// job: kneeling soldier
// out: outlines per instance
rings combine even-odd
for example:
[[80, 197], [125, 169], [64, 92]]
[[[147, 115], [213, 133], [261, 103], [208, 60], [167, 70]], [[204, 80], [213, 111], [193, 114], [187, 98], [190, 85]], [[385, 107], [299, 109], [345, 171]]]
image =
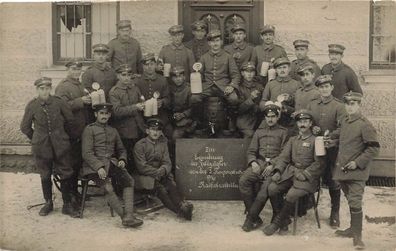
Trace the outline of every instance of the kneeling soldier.
[[149, 135], [137, 142], [134, 148], [134, 157], [137, 168], [140, 175], [149, 176], [155, 180], [154, 186], [157, 192], [158, 197], [166, 207], [180, 216], [184, 217], [187, 221], [192, 219], [193, 205], [188, 202], [184, 201], [179, 193], [171, 171], [172, 165], [169, 156], [167, 141], [162, 132], [163, 123], [158, 119], [148, 119], [146, 133]]
[[[273, 169], [272, 165], [286, 143], [288, 136], [287, 129], [278, 125], [277, 121], [279, 120], [280, 114], [280, 105], [276, 105], [272, 102], [270, 100], [264, 109], [265, 119], [254, 134], [247, 152], [248, 167], [241, 176], [239, 182], [239, 188], [245, 204], [246, 211], [248, 212], [245, 222], [242, 227], [243, 230], [247, 232], [259, 227], [263, 222], [259, 215], [262, 210], [263, 209], [268, 198], [267, 188], [271, 178], [267, 177], [272, 173]], [[274, 215], [280, 210], [279, 205], [281, 201], [277, 198], [273, 197], [271, 201]], [[255, 187], [261, 183], [262, 180], [263, 183], [256, 197], [254, 195]]]
[[312, 123], [312, 114], [307, 110], [301, 110], [296, 113], [295, 118], [299, 131], [299, 135], [291, 137], [287, 144], [278, 157], [274, 167], [275, 173], [272, 177], [272, 182], [267, 189], [270, 197], [277, 195], [281, 193], [287, 192], [284, 204], [278, 215], [274, 219], [271, 224], [265, 227], [264, 232], [267, 235], [273, 235], [279, 229], [288, 225], [290, 221], [289, 216], [293, 211], [295, 203], [298, 199], [317, 190], [323, 166], [320, 162], [319, 158], [315, 156], [315, 138], [312, 133], [311, 129]]
[[349, 228], [345, 230], [337, 230], [335, 234], [342, 237], [353, 237], [353, 245], [357, 249], [364, 249], [365, 246], [362, 240], [362, 226], [363, 220], [362, 203], [365, 185], [370, 173], [370, 168], [368, 165], [373, 158], [378, 154], [380, 146], [377, 138], [377, 134], [375, 129], [372, 125], [361, 113], [361, 106], [362, 94], [355, 92], [349, 92], [344, 95], [345, 108], [347, 115], [341, 121], [341, 125], [338, 131], [334, 132], [330, 138], [339, 138], [339, 151], [333, 174], [333, 179], [339, 182], [344, 193], [347, 199], [350, 210], [351, 219]]
[[[105, 189], [105, 196], [111, 208], [121, 217], [123, 225], [129, 227], [137, 227], [143, 224], [142, 220], [135, 218], [133, 213], [134, 203], [134, 181], [126, 169], [126, 162], [127, 158], [126, 151], [117, 130], [107, 124], [111, 114], [112, 104], [99, 104], [94, 107], [95, 113], [96, 121], [85, 128], [82, 137], [82, 154], [84, 162], [81, 174]], [[110, 178], [115, 179], [116, 183], [123, 189], [123, 198], [125, 206], [124, 211], [121, 202], [114, 191], [111, 183]]]
[[52, 83], [50, 78], [44, 77], [35, 81], [34, 86], [35, 84], [38, 95], [39, 96], [28, 103], [20, 126], [21, 131], [31, 140], [32, 146], [32, 152], [36, 161], [36, 165], [40, 173], [43, 195], [46, 202], [44, 206], [39, 213], [40, 216], [46, 216], [53, 210], [52, 191], [52, 186], [51, 177], [52, 173], [59, 175], [61, 182], [61, 188], [63, 203], [62, 213], [75, 217], [79, 217], [79, 212], [71, 205], [72, 193], [72, 184], [73, 170], [70, 157], [70, 146], [69, 137], [71, 126], [73, 122], [73, 114], [68, 104], [59, 97], [50, 95]]

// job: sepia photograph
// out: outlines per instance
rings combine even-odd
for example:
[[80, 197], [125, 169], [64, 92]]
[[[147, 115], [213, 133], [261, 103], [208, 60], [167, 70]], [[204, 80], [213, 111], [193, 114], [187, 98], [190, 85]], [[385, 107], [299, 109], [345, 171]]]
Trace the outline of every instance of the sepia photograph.
[[137, 250], [142, 251], [245, 251], [266, 250], [343, 251], [353, 250], [396, 251], [396, 164], [396, 0], [79, 0], [75, 1], [35, 0], [0, 0], [0, 250], [33, 251]]

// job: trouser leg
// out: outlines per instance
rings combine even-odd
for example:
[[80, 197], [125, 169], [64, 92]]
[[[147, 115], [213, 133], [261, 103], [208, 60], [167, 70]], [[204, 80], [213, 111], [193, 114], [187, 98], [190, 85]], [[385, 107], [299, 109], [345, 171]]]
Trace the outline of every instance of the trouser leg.
[[258, 174], [254, 173], [251, 167], [248, 167], [241, 176], [239, 180], [239, 189], [243, 200], [245, 205], [245, 211], [248, 213], [254, 201], [254, 185], [261, 180], [260, 176]]

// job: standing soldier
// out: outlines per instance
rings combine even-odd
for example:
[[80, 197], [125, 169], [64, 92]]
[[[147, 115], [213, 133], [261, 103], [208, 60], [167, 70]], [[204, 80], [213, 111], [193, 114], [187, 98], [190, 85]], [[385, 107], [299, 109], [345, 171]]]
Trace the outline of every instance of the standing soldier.
[[69, 215], [74, 218], [79, 216], [79, 212], [72, 206], [71, 179], [74, 172], [71, 164], [70, 155], [70, 143], [68, 134], [72, 130], [71, 126], [73, 122], [73, 114], [67, 103], [58, 97], [50, 95], [52, 83], [50, 78], [44, 77], [35, 81], [36, 88], [38, 96], [27, 104], [23, 118], [20, 127], [21, 131], [31, 140], [32, 148], [32, 152], [35, 159], [36, 165], [40, 173], [43, 196], [45, 200], [45, 204], [39, 212], [39, 216], [47, 216], [53, 209], [51, 174], [59, 175], [61, 182], [61, 189], [63, 202], [62, 213]]
[[103, 89], [107, 100], [108, 99], [108, 95], [111, 88], [115, 85], [117, 81], [117, 77], [115, 71], [110, 67], [106, 61], [107, 55], [109, 51], [109, 47], [104, 44], [97, 44], [93, 46], [93, 55], [94, 61], [92, 66], [88, 67], [86, 71], [82, 74], [82, 83], [89, 92], [93, 91], [92, 84], [96, 82], [99, 84], [101, 89]]
[[332, 91], [333, 96], [339, 99], [342, 99], [344, 94], [350, 91], [357, 92], [363, 94], [362, 90], [359, 83], [358, 79], [354, 71], [347, 65], [342, 62], [343, 54], [345, 48], [343, 45], [335, 44], [328, 44], [329, 51], [329, 55], [330, 63], [324, 65], [321, 71], [322, 75], [332, 75], [332, 80], [334, 88], [333, 93]]
[[[253, 50], [251, 59], [255, 64], [257, 68], [257, 72], [261, 74], [261, 69], [263, 62], [272, 63], [276, 59], [280, 57], [287, 58], [287, 54], [283, 47], [274, 43], [275, 33], [275, 27], [271, 25], [264, 25], [264, 27], [260, 29], [260, 36], [263, 41], [261, 45], [256, 46]], [[262, 80], [265, 85], [269, 78], [265, 77]]]
[[303, 86], [296, 91], [294, 101], [295, 99], [295, 110], [297, 110], [306, 109], [308, 104], [312, 101], [318, 99], [320, 96], [319, 92], [316, 86], [315, 85], [315, 71], [314, 66], [310, 63], [305, 63], [307, 64], [300, 65], [298, 70], [297, 71], [297, 72], [300, 77], [301, 82]]
[[334, 233], [338, 236], [353, 238], [353, 244], [356, 249], [364, 249], [365, 246], [362, 240], [362, 229], [363, 219], [362, 203], [365, 185], [370, 173], [370, 168], [368, 165], [372, 160], [378, 154], [380, 146], [377, 138], [377, 134], [375, 129], [372, 125], [361, 113], [361, 106], [362, 94], [355, 92], [349, 92], [344, 95], [345, 108], [347, 115], [341, 121], [341, 125], [338, 131], [334, 132], [330, 138], [339, 138], [339, 150], [333, 174], [333, 179], [339, 182], [344, 193], [347, 199], [350, 210], [351, 219], [349, 228], [345, 230], [338, 230]]
[[[127, 159], [126, 152], [120, 137], [116, 129], [107, 124], [111, 115], [112, 104], [104, 104], [98, 104], [94, 106], [96, 121], [85, 128], [82, 138], [82, 150], [84, 163], [81, 171], [81, 175], [93, 181], [99, 186], [104, 188], [106, 199], [112, 209], [119, 215], [122, 220], [122, 225], [129, 227], [137, 227], [143, 224], [143, 221], [134, 216], [134, 181], [125, 168]], [[123, 189], [122, 193], [124, 205], [123, 209], [120, 199], [117, 196], [111, 183], [110, 178], [115, 180], [115, 183]]]
[[[309, 103], [306, 108], [312, 112], [315, 127], [313, 127], [314, 134], [323, 136], [327, 130], [330, 133], [337, 129], [339, 124], [345, 113], [345, 109], [342, 103], [337, 99], [332, 96], [333, 85], [332, 84], [330, 75], [323, 75], [318, 77], [315, 83], [318, 88], [320, 94], [320, 98]], [[330, 226], [334, 228], [339, 227], [340, 223], [339, 219], [340, 197], [340, 187], [339, 182], [333, 180], [332, 175], [337, 156], [338, 149], [336, 146], [331, 148], [327, 148], [323, 163], [325, 167], [322, 179], [323, 181], [328, 187], [331, 200], [331, 212], [329, 222]]]
[[194, 37], [193, 39], [185, 43], [185, 46], [191, 50], [193, 52], [195, 60], [197, 60], [198, 61], [201, 57], [203, 55], [207, 52], [208, 52], [210, 48], [208, 44], [208, 42], [206, 38], [207, 30], [207, 26], [205, 22], [201, 20], [197, 20], [199, 21], [196, 21], [191, 25], [192, 33]]
[[147, 176], [154, 180], [154, 189], [156, 189], [159, 199], [161, 200], [165, 207], [169, 209], [178, 215], [183, 217], [191, 222], [193, 209], [193, 205], [183, 200], [179, 192], [171, 170], [172, 166], [169, 156], [167, 144], [167, 140], [162, 133], [162, 122], [159, 120], [154, 118], [147, 121], [146, 137], [137, 142], [134, 148], [134, 157], [138, 172], [142, 175]]
[[[248, 167], [241, 176], [239, 182], [239, 188], [243, 198], [247, 215], [244, 223], [242, 229], [247, 232], [251, 231], [259, 227], [263, 222], [259, 215], [265, 205], [268, 198], [268, 186], [271, 180], [271, 176], [273, 169], [273, 165], [276, 161], [277, 157], [287, 142], [288, 136], [287, 129], [281, 126], [277, 123], [280, 116], [281, 108], [280, 106], [268, 100], [264, 110], [264, 119], [254, 134], [247, 152], [247, 157]], [[273, 219], [278, 212], [279, 213], [282, 197], [271, 197], [271, 202], [273, 210]], [[255, 187], [262, 182], [262, 184], [256, 196], [254, 197]]]
[[140, 63], [141, 57], [142, 59], [142, 54], [139, 42], [135, 39], [131, 37], [131, 31], [132, 29], [130, 20], [120, 20], [117, 26], [118, 32], [117, 38], [112, 39], [108, 44], [109, 50], [108, 54], [108, 58], [111, 62], [113, 69], [118, 69], [121, 64], [128, 64], [131, 68], [133, 74], [142, 73], [142, 67]]
[[239, 92], [240, 104], [238, 110], [238, 115], [236, 124], [238, 129], [242, 134], [244, 138], [251, 138], [257, 125], [259, 113], [259, 103], [261, 99], [261, 95], [264, 88], [255, 77], [255, 66], [253, 62], [247, 62], [242, 65], [241, 70], [241, 74], [243, 78], [242, 82], [239, 86]]
[[295, 54], [297, 58], [291, 62], [291, 67], [290, 76], [294, 79], [298, 81], [301, 81], [301, 77], [298, 73], [299, 68], [303, 65], [308, 63], [312, 65], [313, 66], [314, 76], [314, 81], [321, 73], [321, 71], [319, 67], [314, 60], [311, 59], [307, 56], [309, 49], [308, 50], [309, 45], [309, 41], [307, 40], [295, 40], [293, 43], [295, 50]]
[[72, 165], [74, 172], [74, 174], [71, 180], [72, 184], [72, 192], [78, 196], [78, 174], [82, 165], [81, 148], [81, 136], [84, 129], [88, 122], [88, 114], [89, 110], [88, 108], [91, 103], [91, 97], [84, 91], [84, 87], [79, 80], [82, 70], [82, 63], [76, 60], [72, 60], [66, 64], [68, 70], [67, 77], [59, 83], [55, 90], [55, 94], [61, 98], [69, 104], [72, 110], [74, 117], [74, 126], [73, 131], [76, 137], [71, 139], [71, 153]]
[[233, 27], [232, 27], [231, 31], [233, 35], [233, 39], [234, 39], [233, 43], [225, 46], [224, 49], [226, 51], [234, 57], [239, 70], [243, 64], [248, 62], [251, 58], [253, 50], [254, 47], [250, 44], [245, 41], [246, 37], [246, 29], [244, 25], [242, 24], [238, 24]]
[[122, 64], [117, 70], [118, 83], [110, 90], [109, 97], [110, 101], [113, 106], [113, 113], [114, 119], [112, 125], [116, 128], [127, 151], [128, 163], [127, 170], [131, 175], [133, 168], [133, 156], [132, 152], [135, 144], [140, 137], [140, 135], [144, 133], [144, 121], [141, 112], [144, 108], [144, 104], [141, 103], [141, 94], [139, 89], [135, 84], [134, 80], [131, 79], [132, 75], [132, 69], [126, 64]]
[[276, 231], [282, 227], [286, 227], [290, 222], [289, 216], [294, 210], [294, 205], [297, 200], [309, 193], [315, 192], [318, 188], [320, 177], [322, 173], [322, 166], [319, 159], [315, 154], [315, 137], [312, 133], [311, 129], [312, 123], [312, 114], [307, 110], [301, 110], [296, 113], [295, 118], [299, 131], [299, 136], [292, 136], [278, 157], [274, 166], [274, 173], [272, 177], [272, 181], [268, 188], [268, 193], [270, 197], [287, 192], [284, 204], [280, 212], [271, 223], [264, 228], [265, 235], [273, 235]]
[[[182, 66], [185, 70], [184, 74], [188, 82], [190, 78], [190, 74], [193, 64], [195, 63], [195, 59], [193, 54], [191, 50], [184, 46], [182, 42], [184, 35], [184, 30], [182, 25], [175, 25], [170, 27], [168, 31], [171, 37], [172, 43], [163, 47], [162, 48], [159, 54], [158, 60], [162, 63], [166, 63], [170, 64], [170, 68], [176, 66]], [[165, 70], [164, 68], [160, 70]]]

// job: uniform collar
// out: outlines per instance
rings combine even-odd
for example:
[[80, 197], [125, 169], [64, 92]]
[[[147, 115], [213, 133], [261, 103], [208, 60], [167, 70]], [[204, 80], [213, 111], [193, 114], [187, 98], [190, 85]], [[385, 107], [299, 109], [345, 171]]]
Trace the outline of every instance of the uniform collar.
[[222, 50], [221, 48], [217, 53], [213, 53], [211, 49], [209, 52], [212, 57], [213, 56], [221, 56], [224, 52], [223, 48]]
[[298, 64], [302, 64], [308, 62], [309, 60], [309, 58], [307, 57], [303, 58], [305, 59], [299, 60], [301, 59], [296, 59], [296, 61]]
[[247, 82], [246, 80], [243, 80], [242, 85], [247, 88], [255, 88], [256, 86], [256, 82], [252, 80], [251, 82]]
[[105, 63], [107, 62], [103, 63], [94, 62], [93, 65], [94, 67], [102, 71], [106, 70], [110, 69], [109, 68], [108, 64]]
[[38, 97], [36, 98], [37, 100], [40, 104], [40, 105], [44, 106], [42, 105], [48, 105], [52, 103], [52, 98], [53, 98], [51, 94], [47, 100], [43, 100]]
[[292, 79], [291, 78], [290, 76], [282, 77], [278, 77], [280, 76], [276, 77], [276, 80], [279, 82], [288, 82]]
[[203, 44], [207, 42], [207, 40], [208, 39], [204, 38], [200, 40], [199, 40], [195, 38], [194, 37], [194, 41], [193, 39], [194, 43], [201, 44]]
[[274, 48], [274, 44], [267, 45], [264, 43], [263, 42], [262, 46], [264, 50], [272, 50]]
[[315, 89], [316, 86], [313, 84], [309, 85], [311, 86], [306, 86], [302, 87], [302, 90], [307, 92], [312, 90]]
[[131, 81], [128, 83], [124, 83], [120, 81], [119, 80], [116, 84], [116, 87], [121, 89], [125, 89], [124, 90], [129, 88], [129, 89], [133, 87], [134, 85], [135, 84]]
[[330, 96], [326, 97], [323, 98], [322, 96], [319, 100], [319, 103], [323, 103], [326, 104], [332, 101], [334, 98], [331, 94]]
[[360, 118], [361, 118], [362, 114], [359, 112], [357, 113], [356, 113], [349, 115], [346, 116], [347, 120], [347, 122], [351, 123], [355, 121]]
[[149, 80], [156, 80], [157, 78], [157, 74], [155, 73], [151, 75], [147, 74], [148, 73], [143, 73], [144, 79]]
[[151, 143], [152, 144], [156, 144], [163, 141], [164, 140], [164, 136], [162, 135], [157, 139], [159, 140], [155, 140], [155, 141], [149, 138], [151, 137], [147, 136], [146, 138], [147, 142]]
[[125, 40], [120, 38], [119, 36], [118, 38], [117, 38], [120, 43], [125, 44], [130, 42], [131, 41], [131, 37], [129, 37], [129, 38]]
[[182, 43], [178, 46], [177, 46], [172, 43], [170, 44], [172, 49], [175, 50], [181, 50], [185, 47], [184, 46]]
[[68, 76], [67, 75], [66, 80], [71, 83], [76, 85], [80, 85], [81, 84], [79, 80], [80, 79], [76, 79]]
[[340, 64], [336, 65], [335, 68], [332, 64], [331, 67], [332, 65], [332, 70], [335, 72], [341, 70], [342, 69], [344, 65], [342, 61], [341, 60]]
[[247, 44], [245, 41], [240, 44], [233, 43], [232, 45], [234, 49], [238, 49], [243, 50], [246, 48]]
[[265, 120], [265, 117], [262, 122], [260, 124], [258, 128], [261, 129], [268, 129], [273, 130], [279, 128], [279, 124], [277, 123], [271, 127], [269, 126]]
[[107, 127], [107, 123], [105, 124], [100, 123], [97, 121], [94, 122], [94, 123], [96, 126], [104, 128]]
[[175, 85], [177, 84], [172, 83], [172, 84], [174, 91], [179, 92], [180, 92], [186, 89], [188, 85], [187, 84], [186, 82], [181, 85], [179, 86]]
[[310, 134], [306, 135], [304, 135], [298, 134], [297, 138], [300, 139], [305, 140], [311, 137], [312, 136], [313, 136], [312, 132]]

